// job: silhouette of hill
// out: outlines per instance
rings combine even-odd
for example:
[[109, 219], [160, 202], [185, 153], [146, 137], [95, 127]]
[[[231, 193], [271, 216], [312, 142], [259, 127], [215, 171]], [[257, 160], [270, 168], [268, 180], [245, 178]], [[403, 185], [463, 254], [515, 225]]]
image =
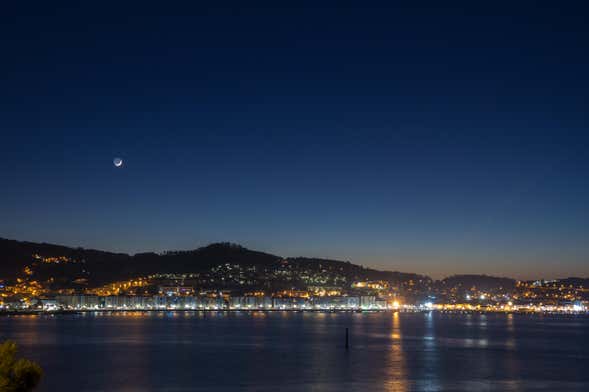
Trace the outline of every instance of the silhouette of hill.
[[[83, 281], [86, 286], [93, 287], [119, 280], [154, 274], [184, 274], [210, 271], [213, 267], [226, 264], [255, 267], [260, 271], [270, 272], [286, 268], [291, 274], [289, 279], [295, 283], [297, 274], [336, 274], [344, 279], [346, 284], [355, 280], [383, 280], [393, 284], [409, 281], [431, 283], [431, 278], [416, 274], [375, 270], [343, 261], [308, 258], [286, 258], [262, 252], [250, 250], [239, 245], [228, 243], [216, 243], [193, 250], [181, 251], [169, 251], [161, 254], [153, 253], [140, 253], [133, 255], [49, 244], [0, 239], [0, 279], [10, 280], [22, 275], [25, 268], [33, 266], [34, 278], [41, 281], [53, 280], [57, 286], [67, 286], [74, 281]], [[327, 284], [338, 283], [328, 279]], [[62, 258], [55, 263], [53, 258]]]
[[454, 275], [443, 279], [438, 283], [442, 286], [460, 288], [467, 290], [475, 286], [479, 290], [487, 291], [506, 290], [512, 290], [516, 284], [516, 280], [510, 278], [489, 276], [488, 275], [468, 274], [463, 275]]

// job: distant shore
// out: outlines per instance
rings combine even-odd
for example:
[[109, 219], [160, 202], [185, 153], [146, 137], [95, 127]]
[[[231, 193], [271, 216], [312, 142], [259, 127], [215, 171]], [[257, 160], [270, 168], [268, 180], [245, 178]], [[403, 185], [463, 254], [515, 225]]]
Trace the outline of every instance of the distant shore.
[[63, 310], [48, 311], [40, 310], [4, 310], [0, 311], [0, 316], [19, 316], [42, 315], [68, 315], [94, 313], [198, 313], [202, 312], [213, 313], [226, 312], [231, 313], [248, 312], [262, 312], [275, 313], [279, 312], [300, 313], [408, 313], [424, 313], [459, 314], [548, 314], [571, 315], [589, 315], [589, 312], [543, 311], [519, 310], [506, 311], [494, 310], [438, 310], [434, 309], [430, 310], [426, 309], [369, 309], [365, 310], [361, 309], [262, 309], [65, 309]]

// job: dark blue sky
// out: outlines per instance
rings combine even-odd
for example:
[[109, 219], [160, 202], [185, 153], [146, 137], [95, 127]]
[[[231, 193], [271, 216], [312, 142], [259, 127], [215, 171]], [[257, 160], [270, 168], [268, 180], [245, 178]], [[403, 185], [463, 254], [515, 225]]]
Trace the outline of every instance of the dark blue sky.
[[[589, 276], [588, 76], [589, 14], [582, 2], [469, 2], [432, 2], [432, 7], [412, 8], [415, 3], [325, 2], [268, 3], [190, 2], [175, 6], [168, 2], [56, 4], [52, 2], [6, 4], [0, 16], [0, 180], [0, 236], [128, 252], [193, 248], [215, 241], [231, 241], [276, 254], [333, 257], [382, 268], [429, 273], [437, 277], [452, 273], [487, 273], [525, 277]], [[118, 155], [126, 161], [123, 169], [115, 169], [111, 160]]]

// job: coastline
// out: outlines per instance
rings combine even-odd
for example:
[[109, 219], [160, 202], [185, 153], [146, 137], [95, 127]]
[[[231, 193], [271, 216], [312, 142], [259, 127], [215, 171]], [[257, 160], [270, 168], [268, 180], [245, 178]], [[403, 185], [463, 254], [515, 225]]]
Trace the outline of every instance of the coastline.
[[13, 316], [40, 316], [79, 315], [93, 313], [147, 313], [245, 313], [252, 313], [256, 312], [273, 313], [285, 312], [292, 313], [402, 313], [428, 313], [453, 314], [496, 314], [541, 315], [562, 315], [589, 316], [589, 312], [557, 311], [544, 311], [522, 310], [503, 311], [497, 310], [465, 310], [407, 309], [315, 309], [263, 309], [258, 309], [68, 309], [52, 311], [36, 310], [26, 310], [20, 311], [16, 310], [4, 311], [0, 311], [0, 316], [8, 317]]

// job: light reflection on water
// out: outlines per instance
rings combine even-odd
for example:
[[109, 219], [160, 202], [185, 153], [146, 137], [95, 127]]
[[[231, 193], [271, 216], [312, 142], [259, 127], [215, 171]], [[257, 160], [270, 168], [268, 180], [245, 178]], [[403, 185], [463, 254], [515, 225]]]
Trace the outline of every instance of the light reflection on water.
[[387, 390], [391, 392], [404, 392], [409, 390], [409, 386], [407, 380], [407, 374], [406, 374], [404, 354], [402, 344], [402, 333], [400, 321], [401, 318], [398, 312], [394, 312], [392, 320], [393, 320], [391, 337], [392, 339], [389, 362], [388, 360], [388, 366], [390, 370], [390, 375], [385, 384], [387, 386]]
[[[0, 318], [0, 338], [12, 338], [18, 342], [24, 355], [38, 361], [46, 371], [41, 391], [236, 391], [375, 391], [508, 390], [586, 390], [589, 383], [589, 318], [568, 316], [539, 316], [491, 314], [487, 315], [470, 314], [406, 313], [188, 312], [158, 312], [151, 313], [137, 312], [119, 313], [101, 312], [92, 314], [59, 316], [24, 316]], [[350, 350], [344, 348], [345, 327], [350, 330]]]

